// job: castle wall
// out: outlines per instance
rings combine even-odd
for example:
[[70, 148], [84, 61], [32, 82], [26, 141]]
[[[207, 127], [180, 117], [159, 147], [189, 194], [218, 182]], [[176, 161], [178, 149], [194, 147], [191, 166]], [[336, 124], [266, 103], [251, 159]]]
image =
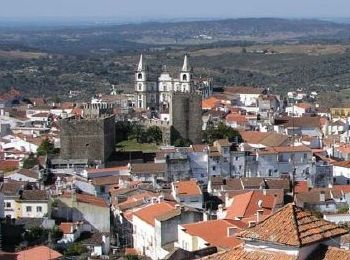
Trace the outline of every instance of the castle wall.
[[98, 160], [103, 163], [106, 161], [113, 151], [115, 146], [115, 123], [114, 116], [108, 116], [110, 117], [100, 118], [74, 119], [70, 118], [64, 119], [60, 121], [61, 129], [61, 159], [81, 159]]
[[187, 93], [173, 92], [172, 96], [170, 108], [170, 123], [174, 129], [172, 134], [179, 135], [184, 139], [188, 139], [194, 144], [201, 143], [202, 139], [201, 135], [202, 125], [202, 114], [201, 102], [202, 98], [200, 94], [196, 93]]

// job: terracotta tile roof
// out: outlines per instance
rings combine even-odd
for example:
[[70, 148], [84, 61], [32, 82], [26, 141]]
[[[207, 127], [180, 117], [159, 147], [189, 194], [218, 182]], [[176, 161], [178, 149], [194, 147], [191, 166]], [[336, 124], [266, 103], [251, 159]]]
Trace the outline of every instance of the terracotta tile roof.
[[19, 168], [19, 160], [0, 160], [0, 170], [5, 171], [9, 171], [14, 170]]
[[259, 223], [254, 227], [246, 229], [236, 236], [245, 239], [250, 239], [297, 247], [301, 247], [318, 242], [343, 235], [348, 233], [348, 231], [336, 225], [322, 219], [319, 219], [311, 214], [311, 213], [300, 208], [291, 203], [290, 203], [263, 221]]
[[166, 172], [166, 163], [138, 163], [136, 164], [132, 164], [131, 167], [131, 173], [134, 174], [141, 174], [139, 173], [146, 174], [161, 174]]
[[286, 135], [279, 134], [274, 132], [267, 132], [247, 131], [241, 131], [240, 133], [242, 138], [246, 143], [253, 144], [260, 144], [269, 147], [279, 146], [286, 145], [289, 141], [289, 137]]
[[238, 246], [228, 251], [224, 251], [205, 257], [204, 257], [200, 259], [211, 260], [295, 260], [298, 258], [295, 256], [289, 255], [282, 252], [278, 252], [263, 250], [247, 250], [242, 246]]
[[[235, 228], [237, 233], [247, 226], [244, 222], [236, 220], [210, 220], [208, 221], [204, 221], [191, 224], [186, 224], [181, 226], [186, 230], [184, 231], [192, 236], [196, 236], [200, 237], [207, 242], [210, 243], [210, 246], [215, 246], [221, 248], [227, 249], [232, 248], [243, 242], [238, 239], [233, 235], [228, 236], [228, 228]], [[212, 231], [215, 230], [215, 232]]]
[[309, 191], [308, 182], [306, 181], [296, 181], [294, 185], [294, 192], [297, 193], [305, 192]]
[[90, 174], [98, 173], [103, 172], [114, 172], [119, 173], [119, 171], [126, 170], [128, 170], [128, 166], [116, 166], [118, 167], [104, 168], [97, 168], [99, 169], [93, 168], [87, 169], [87, 172]]
[[269, 154], [288, 153], [302, 152], [307, 153], [312, 153], [312, 151], [309, 147], [302, 145], [298, 146], [285, 146], [267, 147], [259, 150], [258, 153], [262, 155], [265, 154]]
[[265, 187], [265, 183], [264, 178], [260, 177], [248, 177], [246, 178], [241, 178], [242, 186], [243, 184], [244, 189], [259, 189], [261, 187]]
[[333, 165], [339, 167], [350, 168], [350, 161], [341, 161], [337, 162], [334, 162]]
[[312, 108], [312, 105], [308, 103], [298, 103], [294, 105], [296, 106], [303, 109], [308, 109]]
[[231, 179], [227, 179], [226, 182], [225, 189], [228, 190], [243, 190], [243, 188], [241, 180], [237, 178], [229, 178]]
[[59, 225], [59, 229], [65, 234], [70, 234], [74, 233], [74, 229], [75, 223], [71, 222], [63, 222]]
[[[275, 200], [275, 196], [271, 195], [264, 195], [262, 191], [250, 191], [245, 193], [235, 196], [231, 205], [227, 207], [226, 212], [226, 217], [224, 218], [230, 219], [234, 219], [237, 217], [247, 218], [252, 217], [256, 215], [258, 208], [263, 210], [262, 215], [268, 215], [272, 214], [276, 202]], [[259, 208], [258, 203], [261, 199], [263, 207]]]
[[212, 96], [212, 97], [202, 100], [202, 109], [209, 109], [207, 110], [215, 108], [219, 103], [220, 105], [220, 100], [217, 98]]
[[25, 182], [13, 181], [10, 181], [0, 184], [0, 192], [4, 193], [6, 195], [18, 195], [19, 190], [23, 187], [22, 186], [26, 184]]
[[248, 122], [248, 118], [247, 120], [246, 116], [235, 113], [229, 113], [226, 117], [226, 119], [225, 117], [226, 122], [233, 123], [233, 122], [240, 123], [244, 123]]
[[37, 246], [30, 249], [24, 250], [14, 253], [10, 253], [0, 252], [0, 259], [3, 260], [29, 260], [27, 259], [36, 260], [57, 260], [61, 258], [62, 254], [45, 246]]
[[135, 217], [136, 216], [147, 223], [153, 226], [155, 225], [155, 219], [164, 215], [171, 213], [175, 210], [175, 206], [173, 203], [167, 202], [159, 202], [161, 203], [152, 204], [140, 209], [133, 213]]
[[128, 209], [132, 208], [145, 204], [147, 199], [151, 199], [150, 198], [159, 196], [159, 194], [146, 191], [143, 192], [138, 194], [128, 196], [127, 200], [120, 203], [115, 204], [116, 207], [123, 211]]
[[176, 192], [177, 195], [186, 196], [195, 196], [202, 195], [202, 192], [199, 186], [195, 180], [190, 180], [188, 181], [178, 181], [174, 183], [173, 184], [175, 188]]
[[73, 198], [73, 196], [76, 196], [77, 203], [78, 202], [92, 204], [96, 206], [103, 207], [108, 207], [108, 205], [104, 199], [102, 198], [87, 194], [85, 194], [75, 193], [75, 195], [69, 192], [65, 192], [60, 196], [67, 198]]
[[99, 186], [103, 185], [107, 185], [118, 184], [119, 182], [119, 176], [107, 176], [105, 177], [98, 177], [93, 179], [92, 181], [93, 185]]
[[340, 191], [343, 191], [345, 193], [350, 193], [350, 185], [335, 185], [334, 184], [333, 189]]
[[31, 178], [38, 179], [39, 177], [39, 171], [31, 169], [25, 169], [23, 168], [21, 169], [17, 172], [23, 175]]
[[290, 181], [287, 179], [265, 179], [266, 187], [268, 189], [282, 189], [286, 191], [289, 191], [290, 189]]
[[44, 201], [48, 200], [48, 195], [47, 191], [43, 190], [24, 190], [20, 198], [21, 200], [34, 201]]
[[320, 117], [311, 117], [306, 116], [302, 117], [286, 117], [281, 120], [283, 125], [286, 127], [296, 127], [307, 128], [311, 127], [312, 128], [320, 128]]

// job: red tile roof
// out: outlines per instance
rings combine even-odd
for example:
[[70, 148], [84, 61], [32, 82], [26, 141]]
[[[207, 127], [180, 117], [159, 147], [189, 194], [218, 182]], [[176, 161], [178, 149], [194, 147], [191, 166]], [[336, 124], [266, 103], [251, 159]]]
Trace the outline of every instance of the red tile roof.
[[250, 239], [272, 243], [297, 247], [301, 247], [305, 246], [335, 237], [338, 237], [348, 233], [348, 231], [334, 224], [314, 216], [309, 212], [290, 203], [266, 219], [259, 223], [254, 227], [246, 229], [239, 234], [237, 236], [243, 239]]
[[9, 171], [14, 170], [19, 168], [19, 160], [0, 160], [0, 170], [5, 171]]
[[[236, 220], [210, 220], [208, 221], [204, 221], [196, 223], [182, 225], [186, 232], [192, 236], [196, 236], [200, 237], [207, 242], [210, 243], [210, 246], [215, 246], [221, 248], [226, 248], [224, 249], [233, 248], [243, 242], [234, 236], [235, 235], [228, 236], [228, 228], [236, 228], [238, 233], [242, 229], [246, 227], [246, 225], [244, 222]], [[215, 230], [215, 232], [212, 231]]]
[[61, 258], [62, 254], [45, 246], [37, 246], [30, 249], [23, 250], [15, 253], [9, 253], [1, 252], [0, 250], [0, 259], [3, 260], [56, 260]]
[[74, 233], [74, 223], [72, 222], [63, 222], [59, 225], [59, 229], [65, 234], [70, 234]]
[[214, 97], [210, 97], [210, 98], [202, 100], [202, 109], [212, 109], [216, 107], [220, 102], [220, 100], [218, 98]]
[[77, 202], [87, 203], [92, 204], [96, 206], [103, 207], [108, 207], [108, 205], [103, 198], [101, 198], [86, 194], [77, 194]]
[[295, 256], [289, 255], [282, 252], [278, 252], [263, 250], [247, 250], [242, 246], [238, 246], [228, 251], [224, 251], [205, 257], [201, 259], [205, 260], [240, 260], [295, 260], [298, 258]]
[[309, 190], [308, 183], [307, 181], [296, 181], [294, 185], [294, 191], [295, 193], [306, 192]]
[[199, 186], [195, 180], [191, 180], [187, 181], [178, 181], [174, 183], [175, 188], [176, 192], [177, 195], [186, 196], [198, 196], [202, 194], [202, 192]]
[[247, 218], [250, 218], [256, 215], [257, 211], [259, 209], [258, 203], [261, 199], [262, 205], [261, 209], [263, 210], [262, 215], [271, 215], [275, 206], [275, 197], [272, 195], [264, 195], [262, 191], [250, 191], [245, 193], [235, 196], [231, 205], [227, 209], [227, 213], [225, 218], [230, 219], [234, 219], [237, 217]]
[[152, 204], [140, 209], [133, 213], [134, 215], [147, 223], [153, 226], [155, 225], [155, 219], [164, 215], [168, 214], [172, 212], [176, 209], [174, 204], [169, 202], [159, 202], [161, 203]]

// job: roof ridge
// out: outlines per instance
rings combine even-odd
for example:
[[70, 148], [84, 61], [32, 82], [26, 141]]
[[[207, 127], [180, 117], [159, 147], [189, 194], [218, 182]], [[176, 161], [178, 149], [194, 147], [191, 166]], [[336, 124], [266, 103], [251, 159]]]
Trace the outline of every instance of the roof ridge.
[[245, 206], [245, 211], [244, 209], [243, 217], [244, 217], [249, 205], [251, 201], [255, 191], [250, 191], [247, 193], [250, 193], [249, 200], [247, 200], [247, 202]]
[[296, 234], [298, 242], [299, 248], [302, 244], [302, 242], [300, 236], [299, 227], [296, 217], [296, 208], [294, 204], [295, 203], [291, 203], [292, 211], [292, 220], [295, 227]]

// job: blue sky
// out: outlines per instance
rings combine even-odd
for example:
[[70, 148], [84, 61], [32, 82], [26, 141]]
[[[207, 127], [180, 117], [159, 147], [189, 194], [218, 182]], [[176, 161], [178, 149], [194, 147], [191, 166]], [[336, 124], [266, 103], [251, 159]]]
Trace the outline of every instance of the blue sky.
[[147, 19], [160, 19], [208, 17], [218, 18], [239, 17], [294, 17], [298, 18], [303, 17], [337, 17], [350, 18], [350, 0], [0, 0], [0, 17], [32, 18], [49, 17], [69, 17], [73, 18], [94, 17], [101, 17]]

